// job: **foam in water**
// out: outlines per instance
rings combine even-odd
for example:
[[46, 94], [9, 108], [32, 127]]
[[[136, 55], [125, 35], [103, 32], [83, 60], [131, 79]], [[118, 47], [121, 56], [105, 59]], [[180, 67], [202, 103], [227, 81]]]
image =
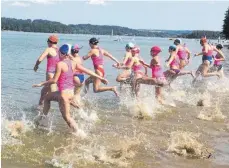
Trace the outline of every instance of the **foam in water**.
[[[95, 111], [93, 111], [90, 113], [85, 110], [81, 109], [79, 109], [78, 112], [78, 117], [85, 121], [91, 122], [95, 122], [100, 120], [99, 119]], [[77, 115], [74, 116], [77, 117]]]
[[79, 128], [78, 127], [77, 132], [73, 132], [72, 134], [75, 135], [75, 136], [80, 138], [83, 139], [87, 137], [87, 135], [84, 130], [83, 130]]
[[220, 109], [219, 102], [220, 101], [216, 102], [216, 104], [215, 108], [210, 109], [206, 110], [205, 108], [202, 109], [197, 117], [198, 119], [210, 121], [222, 121], [226, 119], [227, 118], [226, 116], [222, 114], [222, 113]]
[[3, 145], [8, 144], [20, 144], [22, 143], [19, 138], [32, 128], [33, 128], [34, 125], [29, 121], [24, 118], [23, 116], [21, 120], [9, 120], [4, 118], [6, 117], [2, 116], [1, 120], [2, 134], [2, 143]]
[[137, 102], [129, 106], [129, 108], [131, 115], [137, 118], [142, 119], [151, 119], [155, 117], [155, 115], [152, 110], [152, 106], [151, 109], [151, 111], [147, 103], [143, 102]]
[[190, 158], [206, 158], [210, 157], [210, 154], [207, 149], [202, 143], [198, 141], [199, 134], [195, 134], [190, 132], [176, 131], [170, 134], [170, 139], [169, 146], [167, 150], [167, 151], [175, 153], [179, 155], [184, 156]]
[[40, 111], [39, 114], [33, 119], [35, 126], [36, 126], [40, 129], [46, 130], [49, 131], [50, 134], [53, 130], [53, 123], [52, 125], [53, 121], [52, 123], [53, 117], [51, 113], [49, 113], [46, 117], [45, 115], [41, 115]]
[[127, 167], [129, 164], [129, 160], [133, 158], [134, 157], [136, 153], [135, 148], [141, 143], [140, 139], [142, 139], [140, 134], [138, 138], [131, 138], [125, 137], [125, 139], [123, 140], [117, 140], [115, 146], [108, 146], [106, 147], [98, 142], [93, 141], [89, 144], [80, 144], [73, 142], [69, 145], [56, 148], [51, 161], [46, 161], [47, 164], [57, 167], [60, 167], [65, 168], [90, 165], [91, 164], [96, 166], [96, 164], [101, 165], [99, 164], [110, 165], [115, 165], [119, 167]]

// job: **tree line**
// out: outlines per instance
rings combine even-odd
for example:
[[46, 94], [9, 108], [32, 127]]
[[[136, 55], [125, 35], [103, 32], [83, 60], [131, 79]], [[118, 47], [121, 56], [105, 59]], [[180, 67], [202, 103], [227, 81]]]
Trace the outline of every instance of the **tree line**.
[[185, 34], [184, 31], [167, 31], [165, 30], [161, 31], [143, 30], [131, 29], [126, 27], [116, 26], [99, 25], [83, 24], [77, 24], [73, 25], [73, 24], [66, 25], [59, 22], [44, 20], [39, 19], [33, 20], [29, 19], [25, 20], [21, 19], [8, 18], [2, 17], [1, 20], [2, 24], [1, 25], [1, 30], [19, 31], [28, 32], [32, 32], [53, 33], [76, 34], [84, 34], [107, 35], [111, 35], [112, 29], [114, 33], [114, 35], [118, 35], [123, 36], [123, 35], [130, 36], [156, 37], [163, 37], [174, 38], [178, 37], [191, 38], [201, 38], [202, 36], [206, 36], [211, 39], [216, 39], [220, 36], [220, 32], [214, 31], [187, 31]]
[[228, 39], [229, 39], [229, 6], [227, 10], [225, 13], [225, 15], [223, 27], [223, 31], [222, 32], [225, 38]]
[[195, 30], [197, 31], [192, 31], [192, 33], [188, 34], [180, 35], [184, 38], [192, 38], [190, 39], [194, 38], [198, 38], [205, 37], [205, 36], [210, 39], [217, 39], [221, 36], [222, 38], [222, 33], [219, 31], [211, 31], [199, 30]]
[[[142, 31], [125, 27], [117, 26], [98, 25], [84, 24], [78, 24], [74, 25], [72, 24], [66, 25], [59, 22], [38, 19], [34, 20], [28, 19], [26, 20], [2, 17], [1, 19], [2, 23], [1, 26], [1, 30], [21, 31], [26, 32], [34, 32], [51, 33], [55, 33], [76, 34], [85, 34], [106, 35], [111, 35], [112, 29], [115, 35], [139, 36], [146, 36], [153, 37], [151, 36], [160, 37], [161, 33], [156, 32]], [[166, 36], [165, 32], [162, 36]]]

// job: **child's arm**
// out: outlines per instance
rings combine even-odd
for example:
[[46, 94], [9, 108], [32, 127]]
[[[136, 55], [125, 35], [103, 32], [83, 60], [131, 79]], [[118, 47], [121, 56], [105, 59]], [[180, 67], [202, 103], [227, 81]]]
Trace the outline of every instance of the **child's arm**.
[[49, 53], [49, 48], [46, 48], [46, 49], [40, 56], [37, 60], [35, 65], [34, 68], [35, 73], [36, 72], [38, 68], [40, 63], [46, 58]]
[[93, 50], [91, 50], [88, 54], [82, 57], [83, 60], [87, 60], [89, 58], [94, 54]]

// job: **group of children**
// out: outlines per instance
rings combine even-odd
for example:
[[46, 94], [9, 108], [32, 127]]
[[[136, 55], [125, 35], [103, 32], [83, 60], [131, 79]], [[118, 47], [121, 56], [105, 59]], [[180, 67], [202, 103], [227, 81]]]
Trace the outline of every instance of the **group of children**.
[[[79, 108], [81, 105], [81, 98], [80, 94], [81, 88], [85, 83], [85, 93], [87, 92], [90, 83], [93, 83], [93, 90], [97, 93], [99, 92], [110, 91], [114, 92], [117, 97], [119, 95], [115, 86], [110, 87], [106, 86], [101, 86], [101, 83], [107, 84], [109, 82], [103, 77], [105, 76], [104, 63], [104, 55], [115, 62], [113, 67], [124, 70], [116, 77], [116, 82], [126, 83], [130, 83], [134, 94], [139, 97], [140, 84], [155, 85], [155, 95], [158, 101], [161, 103], [163, 102], [162, 95], [162, 87], [171, 83], [178, 76], [189, 74], [193, 76], [194, 82], [200, 74], [204, 77], [213, 76], [220, 76], [219, 71], [222, 71], [222, 63], [225, 59], [221, 50], [223, 45], [218, 45], [214, 47], [208, 44], [206, 38], [201, 38], [200, 43], [203, 47], [202, 53], [196, 54], [194, 56], [203, 55], [203, 61], [202, 63], [196, 72], [196, 76], [192, 71], [184, 71], [183, 68], [188, 64], [191, 57], [191, 54], [188, 48], [182, 44], [180, 39], [176, 39], [173, 46], [172, 44], [169, 48], [169, 57], [166, 61], [166, 66], [170, 68], [164, 73], [160, 59], [161, 48], [158, 46], [153, 46], [150, 50], [150, 54], [152, 58], [149, 64], [145, 63], [139, 54], [140, 52], [140, 48], [132, 43], [128, 43], [125, 48], [126, 50], [125, 57], [121, 63], [108, 52], [98, 46], [99, 41], [95, 38], [91, 38], [89, 41], [89, 45], [91, 49], [88, 54], [82, 57], [79, 56], [79, 52], [81, 48], [77, 44], [72, 46], [69, 44], [65, 44], [58, 48], [58, 36], [53, 35], [48, 38], [48, 47], [41, 55], [38, 59], [34, 67], [34, 71], [36, 72], [41, 62], [47, 57], [46, 81], [32, 86], [35, 87], [39, 87], [43, 86], [39, 102], [39, 106], [43, 106], [43, 115], [40, 116], [40, 119], [47, 117], [50, 107], [50, 101], [57, 101], [59, 104], [59, 108], [65, 121], [73, 131], [77, 131], [77, 124], [71, 116], [70, 113], [70, 106]], [[83, 60], [86, 60], [91, 58], [94, 68], [94, 72], [91, 71], [83, 66]], [[213, 58], [215, 60], [214, 65], [216, 71], [209, 69]], [[151, 69], [152, 73], [151, 77], [147, 76], [147, 68]], [[84, 75], [85, 73], [91, 76], [84, 81]], [[213, 51], [217, 52], [216, 56], [213, 57]]]

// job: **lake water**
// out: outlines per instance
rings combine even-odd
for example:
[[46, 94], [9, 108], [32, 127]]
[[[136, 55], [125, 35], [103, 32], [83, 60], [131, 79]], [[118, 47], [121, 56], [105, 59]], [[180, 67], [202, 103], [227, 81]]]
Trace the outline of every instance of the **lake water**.
[[[136, 102], [129, 93], [128, 88], [124, 91], [120, 98], [116, 98], [111, 92], [95, 94], [91, 90], [83, 99], [87, 107], [80, 110], [71, 109], [81, 129], [87, 136], [83, 139], [72, 134], [63, 120], [58, 109], [57, 103], [52, 103], [49, 119], [51, 123], [48, 129], [34, 127], [33, 120], [38, 113], [36, 108], [40, 94], [41, 88], [32, 88], [31, 85], [45, 80], [46, 60], [40, 66], [37, 73], [32, 70], [38, 57], [46, 47], [46, 40], [50, 34], [38, 33], [6, 32], [2, 32], [2, 110], [2, 167], [23, 168], [63, 167], [67, 168], [84, 167], [125, 167], [148, 168], [157, 167], [178, 168], [201, 167], [205, 168], [214, 167], [229, 167], [229, 124], [228, 120], [229, 114], [229, 64], [228, 60], [224, 63], [225, 79], [218, 79], [214, 77], [200, 81], [194, 88], [191, 84], [192, 77], [188, 76], [182, 76], [172, 83], [172, 88], [164, 88], [164, 94], [168, 105], [161, 106], [154, 100], [154, 86], [141, 85], [141, 103]], [[146, 62], [150, 62], [149, 50], [154, 45], [159, 45], [163, 50], [161, 55], [163, 63], [168, 56], [168, 46], [173, 42], [164, 38], [151, 38], [135, 37], [134, 42], [141, 47], [141, 55]], [[133, 41], [132, 37], [124, 37], [121, 43], [108, 36], [100, 36], [100, 46], [108, 51], [121, 61], [124, 54], [124, 47], [127, 42]], [[69, 35], [59, 34], [60, 45], [65, 43], [78, 44], [84, 46], [79, 54], [83, 57], [89, 50], [88, 41], [91, 35]], [[108, 85], [120, 85], [114, 81], [119, 71], [111, 67], [113, 62], [106, 58], [105, 63], [106, 78], [110, 81]], [[198, 40], [182, 39], [190, 49], [193, 54], [202, 50]], [[187, 70], [195, 70], [201, 62], [201, 57], [191, 59]], [[208, 107], [196, 107], [197, 102], [201, 99], [211, 102]], [[18, 135], [14, 130], [18, 122], [24, 124]], [[88, 68], [93, 70], [92, 61], [88, 60], [83, 64]], [[224, 53], [228, 59], [228, 50], [224, 49]], [[138, 117], [140, 112], [142, 116]]]

